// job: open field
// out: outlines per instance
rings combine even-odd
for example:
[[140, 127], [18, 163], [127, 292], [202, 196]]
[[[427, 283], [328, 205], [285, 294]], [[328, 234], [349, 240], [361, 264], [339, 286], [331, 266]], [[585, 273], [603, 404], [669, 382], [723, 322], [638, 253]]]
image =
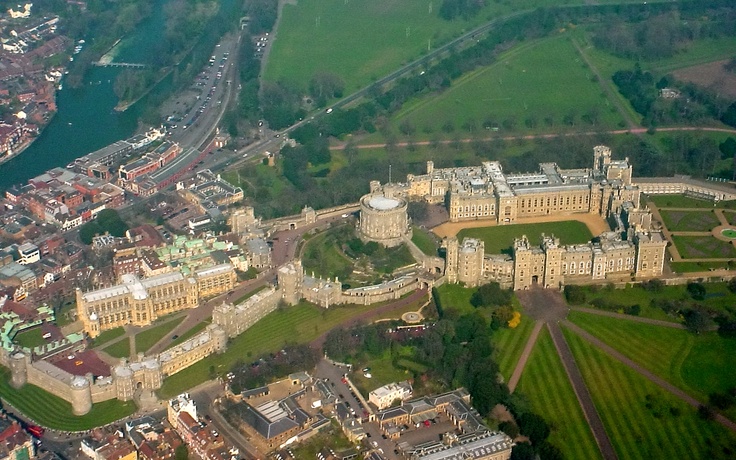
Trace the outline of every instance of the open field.
[[719, 240], [712, 236], [694, 236], [672, 235], [672, 239], [680, 254], [683, 259], [694, 258], [736, 258], [736, 249], [730, 241], [725, 241]]
[[33, 348], [44, 344], [48, 342], [47, 340], [43, 338], [43, 329], [39, 326], [38, 326], [23, 331], [17, 334], [14, 339], [13, 342], [17, 344], [22, 347]]
[[550, 423], [551, 431], [549, 442], [559, 448], [566, 460], [589, 460], [602, 458], [594, 438], [556, 351], [547, 328], [543, 328], [527, 363], [517, 390], [529, 399], [532, 410], [542, 416]]
[[720, 201], [714, 205], [713, 201], [693, 198], [682, 195], [653, 195], [651, 196], [646, 196], [646, 200], [654, 203], [659, 209], [668, 208], [685, 208], [708, 209], [718, 208], [725, 209], [736, 209], [736, 201]]
[[412, 241], [424, 254], [432, 256], [436, 256], [437, 254], [438, 246], [435, 237], [424, 230], [418, 227], [414, 226], [412, 234]]
[[145, 352], [165, 336], [171, 332], [177, 325], [183, 321], [184, 317], [173, 319], [142, 331], [137, 334], [135, 338], [136, 348], [136, 352]]
[[695, 335], [687, 331], [598, 316], [579, 312], [571, 312], [568, 319], [639, 364], [700, 400], [707, 401], [708, 395], [714, 392], [724, 392], [736, 383], [736, 339], [723, 337], [714, 332]]
[[691, 67], [680, 69], [674, 72], [674, 76], [679, 80], [690, 82], [695, 84], [712, 90], [718, 93], [732, 98], [736, 98], [736, 73], [730, 72], [724, 67], [730, 60], [721, 60], [707, 63]]
[[136, 405], [133, 401], [122, 402], [115, 399], [95, 404], [89, 413], [79, 417], [72, 415], [71, 404], [62, 399], [55, 396], [34, 385], [27, 384], [18, 391], [9, 385], [10, 372], [3, 368], [0, 372], [0, 397], [19, 410], [25, 415], [45, 427], [68, 431], [80, 431], [103, 425], [135, 413]]
[[[566, 35], [531, 42], [524, 42], [499, 57], [497, 62], [461, 77], [451, 87], [440, 94], [430, 94], [406, 104], [391, 120], [397, 131], [403, 126], [413, 126], [418, 138], [429, 138], [435, 134], [450, 139], [457, 130], [463, 136], [472, 136], [474, 131], [486, 132], [482, 126], [487, 125], [504, 133], [517, 131], [532, 132], [548, 132], [563, 127], [570, 130], [617, 129], [623, 126], [623, 120], [601, 91], [591, 72], [584, 64]], [[575, 87], [575, 97], [571, 97], [555, 89], [562, 87]]]
[[[345, 0], [301, 0], [285, 4], [271, 52], [265, 70], [265, 79], [269, 81], [284, 81], [304, 88], [316, 72], [330, 72], [339, 75], [346, 82], [345, 93], [350, 93], [362, 87], [426, 53], [427, 49], [433, 49], [466, 31], [490, 20], [515, 11], [530, 10], [543, 6], [566, 4], [582, 4], [582, 0], [520, 0], [513, 2], [488, 2], [478, 15], [468, 21], [461, 18], [450, 21], [442, 20], [438, 14], [441, 4], [415, 0], [380, 2], [361, 2]], [[376, 24], [380, 24], [380, 33], [376, 33]]]
[[686, 451], [689, 458], [706, 459], [729, 458], [736, 447], [736, 438], [724, 428], [712, 421], [705, 421], [698, 417], [694, 409], [588, 343], [564, 328], [564, 333], [609, 436], [620, 459], [678, 458]]
[[577, 221], [563, 221], [559, 222], [550, 222], [534, 224], [519, 224], [476, 228], [462, 229], [457, 236], [459, 241], [466, 237], [482, 239], [485, 244], [485, 252], [492, 254], [504, 253], [511, 254], [514, 239], [526, 234], [532, 244], [537, 244], [541, 239], [542, 233], [560, 238], [560, 244], [578, 244], [588, 242], [593, 236], [585, 224]]
[[336, 306], [325, 309], [303, 302], [295, 306], [280, 309], [268, 315], [242, 334], [231, 340], [226, 353], [210, 356], [206, 360], [200, 361], [165, 380], [162, 388], [159, 392], [161, 397], [168, 398], [199, 384], [210, 378], [210, 369], [219, 375], [225, 373], [239, 360], [254, 357], [281, 349], [285, 344], [310, 342], [337, 325], [350, 318], [378, 307], [383, 304], [362, 306]]
[[712, 210], [704, 211], [661, 210], [660, 213], [668, 230], [673, 232], [710, 231], [721, 223]]

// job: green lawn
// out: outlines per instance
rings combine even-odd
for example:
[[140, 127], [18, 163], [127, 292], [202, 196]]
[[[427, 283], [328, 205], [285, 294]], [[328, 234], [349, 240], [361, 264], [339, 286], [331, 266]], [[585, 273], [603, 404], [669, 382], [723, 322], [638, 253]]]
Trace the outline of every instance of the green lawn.
[[426, 231], [418, 227], [414, 226], [412, 233], [412, 242], [425, 254], [431, 256], [437, 256], [438, 246], [437, 241], [435, 237]]
[[702, 231], [707, 232], [721, 224], [719, 220], [712, 210], [704, 211], [689, 211], [667, 210], [661, 210], [660, 213], [668, 230], [673, 232], [686, 231]]
[[532, 244], [540, 243], [542, 233], [560, 238], [560, 244], [577, 244], [589, 242], [593, 236], [585, 224], [577, 221], [554, 222], [533, 224], [520, 224], [464, 229], [458, 233], [458, 240], [462, 241], [464, 237], [478, 238], [484, 241], [486, 253], [494, 254], [501, 253], [511, 253], [514, 239], [526, 235]]
[[474, 288], [468, 288], [459, 284], [452, 284], [446, 283], [438, 287], [434, 288], [436, 295], [439, 299], [439, 303], [438, 307], [443, 311], [452, 310], [456, 311], [459, 315], [472, 313], [477, 309], [469, 302], [475, 290]]
[[736, 258], [736, 249], [730, 241], [723, 241], [711, 236], [694, 236], [672, 235], [673, 242], [677, 248], [679, 253], [683, 259], [702, 258], [708, 259], [715, 258], [723, 259], [724, 258]]
[[[485, 8], [475, 17], [469, 20], [458, 19], [451, 21], [442, 20], [438, 14], [441, 3], [416, 0], [371, 2], [362, 2], [346, 0], [302, 0], [284, 5], [279, 26], [265, 70], [265, 78], [269, 81], [283, 81], [305, 88], [314, 74], [325, 71], [337, 74], [346, 82], [345, 93], [349, 94], [424, 54], [429, 49], [434, 49], [462, 32], [510, 12], [560, 4], [582, 4], [581, 0], [519, 0], [512, 2], [487, 2]], [[380, 23], [380, 34], [376, 28]]]
[[79, 417], [72, 415], [71, 404], [62, 399], [55, 396], [36, 386], [27, 384], [18, 391], [9, 385], [10, 372], [3, 368], [0, 372], [0, 397], [9, 403], [31, 419], [45, 427], [68, 431], [80, 431], [107, 424], [125, 417], [135, 412], [136, 406], [134, 402], [121, 402], [115, 399], [95, 404], [89, 413]]
[[712, 392], [724, 392], [736, 383], [736, 339], [723, 337], [714, 332], [695, 335], [686, 331], [572, 311], [569, 316], [570, 320], [620, 352], [666, 380], [704, 402]]
[[712, 269], [728, 269], [732, 268], [730, 262], [670, 262], [670, 266], [673, 272], [677, 273], [700, 272], [710, 271]]
[[708, 209], [712, 209], [715, 207], [725, 209], [732, 209], [736, 208], [736, 201], [726, 201], [718, 202], [715, 206], [712, 200], [703, 200], [681, 195], [653, 195], [646, 197], [646, 200], [652, 202], [659, 208], [685, 208]]
[[491, 339], [494, 346], [494, 354], [502, 375], [503, 375], [507, 382], [517, 364], [525, 346], [534, 327], [534, 321], [526, 315], [522, 315], [520, 324], [515, 329], [507, 328], [502, 328], [493, 332]]
[[[534, 42], [523, 42], [501, 56], [495, 63], [463, 76], [454, 82], [452, 86], [440, 94], [430, 94], [406, 104], [392, 119], [395, 129], [409, 125], [415, 127], [418, 138], [428, 138], [435, 133], [450, 138], [455, 130], [465, 137], [480, 129], [488, 121], [501, 131], [548, 132], [562, 128], [574, 130], [589, 129], [618, 129], [624, 121], [593, 79], [594, 73], [585, 66], [567, 35], [563, 34]], [[557, 90], [561, 87], [575, 88], [575, 98], [566, 93]], [[583, 120], [587, 114], [591, 121]]]
[[543, 417], [550, 423], [552, 431], [548, 441], [560, 449], [566, 460], [589, 460], [602, 458], [597, 445], [554, 346], [547, 328], [543, 328], [526, 366], [517, 390], [529, 399], [532, 410]]
[[[614, 304], [626, 307], [635, 305], [639, 305], [641, 310], [638, 316], [672, 322], [680, 322], [680, 318], [676, 318], [668, 315], [660, 308], [651, 306], [651, 301], [654, 294], [645, 290], [637, 285], [628, 285], [623, 289], [617, 289], [612, 286], [604, 286], [584, 286], [588, 307], [595, 308], [592, 304], [596, 299], [606, 300]], [[687, 296], [684, 286], [663, 286], [661, 290], [655, 294], [658, 299], [677, 300]]]
[[125, 331], [123, 327], [119, 327], [111, 329], [101, 332], [93, 341], [93, 346], [98, 347], [119, 337], [125, 334]]
[[168, 334], [179, 324], [183, 321], [184, 317], [179, 317], [162, 323], [153, 327], [147, 329], [140, 332], [135, 336], [136, 352], [146, 352], [161, 339]]
[[[390, 350], [386, 350], [382, 356], [359, 362], [355, 364], [354, 369], [350, 376], [351, 380], [355, 383], [363, 396], [367, 399], [369, 392], [379, 387], [389, 383], [402, 381], [413, 378], [413, 374], [407, 370], [399, 368], [393, 365], [393, 358]], [[362, 370], [365, 367], [370, 368], [371, 378], [369, 379], [364, 376]], [[411, 356], [411, 347], [408, 347], [407, 354]]]
[[127, 337], [112, 344], [103, 349], [103, 351], [111, 356], [118, 358], [130, 358], [130, 339]]
[[563, 331], [568, 342], [608, 434], [620, 460], [680, 458], [687, 451], [687, 458], [704, 459], [732, 458], [731, 453], [724, 453], [724, 447], [736, 451], [736, 441], [733, 434], [714, 422], [700, 419], [694, 409], [596, 348], [568, 330]]
[[31, 349], [49, 342], [43, 338], [43, 331], [40, 325], [35, 327], [25, 330], [17, 334], [14, 339], [13, 342], [22, 347], [25, 347]]
[[226, 372], [239, 360], [256, 357], [262, 354], [279, 350], [287, 343], [307, 343], [352, 317], [379, 307], [382, 304], [362, 306], [337, 306], [325, 309], [303, 302], [296, 306], [280, 309], [268, 315], [242, 334], [231, 340], [226, 353], [211, 356], [166, 379], [160, 392], [161, 397], [166, 398], [174, 396], [210, 378], [210, 366], [218, 375]]

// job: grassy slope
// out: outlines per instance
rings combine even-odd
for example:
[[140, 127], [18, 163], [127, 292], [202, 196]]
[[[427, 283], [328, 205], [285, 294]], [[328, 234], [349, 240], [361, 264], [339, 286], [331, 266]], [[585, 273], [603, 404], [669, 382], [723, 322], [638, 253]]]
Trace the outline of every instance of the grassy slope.
[[19, 390], [12, 388], [9, 383], [10, 372], [4, 368], [0, 372], [0, 396], [6, 401], [36, 422], [46, 427], [68, 431], [79, 431], [106, 424], [127, 416], [131, 414], [137, 409], [134, 402], [121, 402], [117, 400], [112, 400], [94, 404], [91, 410], [88, 414], [79, 417], [72, 415], [71, 404], [51, 394], [36, 386], [28, 384]]
[[278, 350], [288, 343], [307, 343], [351, 317], [376, 308], [381, 305], [359, 306], [336, 306], [326, 310], [307, 303], [302, 303], [296, 306], [280, 309], [268, 315], [238, 337], [232, 339], [225, 353], [209, 357], [166, 379], [160, 392], [162, 397], [171, 397], [208, 379], [210, 366], [218, 373], [224, 373], [239, 360], [244, 360]]
[[438, 247], [437, 243], [435, 238], [426, 231], [415, 226], [414, 225], [412, 233], [412, 242], [424, 253], [431, 256], [436, 256]]
[[467, 229], [461, 230], [458, 234], [458, 241], [466, 237], [479, 238], [485, 242], [485, 252], [493, 254], [511, 251], [514, 239], [526, 235], [534, 245], [540, 240], [542, 233], [558, 237], [561, 244], [575, 244], [589, 242], [592, 235], [585, 224], [577, 221], [565, 221], [561, 222], [554, 222], [534, 224], [520, 224]]
[[548, 330], [544, 328], [541, 332], [522, 376], [518, 390], [530, 400], [531, 408], [551, 423], [552, 429], [549, 441], [560, 449], [567, 460], [590, 460], [602, 457], [601, 455], [556, 351]]
[[[736, 446], [733, 435], [717, 424], [700, 419], [692, 408], [584, 341], [576, 335], [565, 329], [565, 335], [610, 438], [621, 460], [633, 459], [678, 458], [685, 452], [694, 459], [728, 458], [721, 449], [727, 445], [732, 451]], [[679, 412], [678, 416], [672, 415], [671, 410]]]
[[130, 338], [126, 338], [104, 348], [103, 351], [111, 356], [118, 358], [130, 358]]
[[137, 334], [135, 338], [136, 342], [136, 352], [145, 352], [149, 349], [162, 338], [175, 328], [185, 317], [180, 317], [145, 330]]

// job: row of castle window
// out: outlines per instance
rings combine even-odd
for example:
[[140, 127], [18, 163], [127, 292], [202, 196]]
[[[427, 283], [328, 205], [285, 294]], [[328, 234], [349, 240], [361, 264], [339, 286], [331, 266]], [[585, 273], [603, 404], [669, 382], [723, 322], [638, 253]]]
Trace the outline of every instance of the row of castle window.
[[[564, 203], [564, 206], [588, 204], [589, 202], [589, 195], [578, 196], [577, 194], [572, 196], [562, 197], [559, 198], [559, 204], [561, 207]], [[529, 198], [520, 200], [522, 209], [527, 208], [537, 208], [541, 206], [545, 206], [545, 198]], [[546, 197], [546, 207], [554, 206], [558, 206], [558, 197]]]
[[127, 312], [105, 316], [99, 316], [99, 322], [100, 326], [108, 325], [117, 323], [121, 321], [129, 321], [132, 317], [131, 311]]

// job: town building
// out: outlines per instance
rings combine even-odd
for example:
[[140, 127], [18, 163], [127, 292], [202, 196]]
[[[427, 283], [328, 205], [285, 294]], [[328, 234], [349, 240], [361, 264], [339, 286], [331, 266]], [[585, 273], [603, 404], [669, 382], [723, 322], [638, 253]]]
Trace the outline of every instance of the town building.
[[36, 458], [36, 450], [31, 435], [23, 430], [19, 423], [8, 419], [4, 414], [0, 419], [0, 458], [11, 460], [26, 460]]

